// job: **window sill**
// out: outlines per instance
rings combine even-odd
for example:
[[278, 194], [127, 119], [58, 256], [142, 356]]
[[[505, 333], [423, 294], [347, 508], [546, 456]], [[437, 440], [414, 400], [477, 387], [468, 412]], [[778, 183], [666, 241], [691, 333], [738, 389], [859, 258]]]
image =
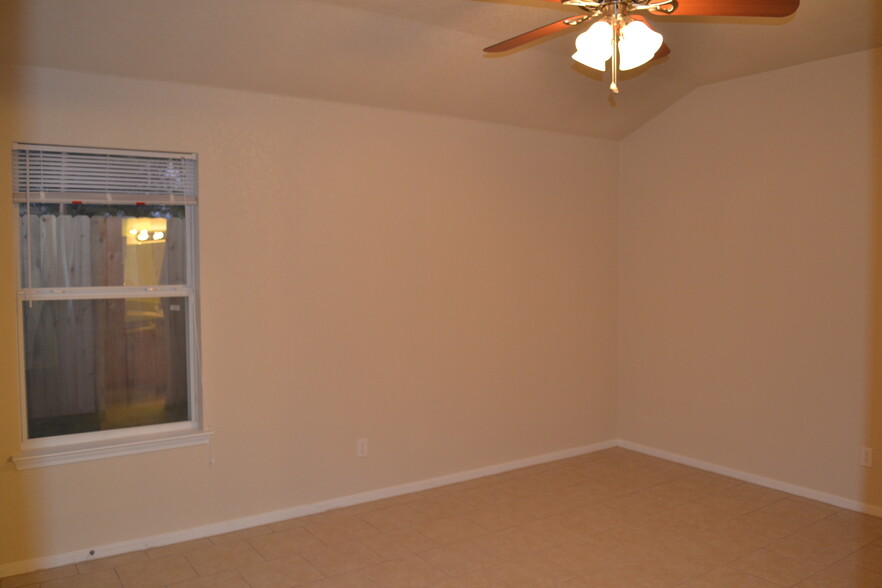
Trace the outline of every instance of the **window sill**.
[[22, 451], [20, 455], [11, 457], [15, 467], [20, 470], [52, 466], [149, 452], [207, 444], [212, 433], [208, 431], [188, 431], [184, 433], [169, 433], [98, 442], [86, 443]]

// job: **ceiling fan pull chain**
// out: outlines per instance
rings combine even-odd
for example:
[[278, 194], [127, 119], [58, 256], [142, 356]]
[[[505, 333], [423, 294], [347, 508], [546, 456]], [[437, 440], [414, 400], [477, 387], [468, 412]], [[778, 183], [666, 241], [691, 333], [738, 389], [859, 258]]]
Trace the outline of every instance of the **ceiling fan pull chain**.
[[620, 27], [619, 23], [615, 22], [613, 29], [613, 40], [612, 63], [611, 70], [612, 78], [610, 86], [611, 92], [615, 94], [620, 93], [617, 84], [618, 62], [618, 46]]

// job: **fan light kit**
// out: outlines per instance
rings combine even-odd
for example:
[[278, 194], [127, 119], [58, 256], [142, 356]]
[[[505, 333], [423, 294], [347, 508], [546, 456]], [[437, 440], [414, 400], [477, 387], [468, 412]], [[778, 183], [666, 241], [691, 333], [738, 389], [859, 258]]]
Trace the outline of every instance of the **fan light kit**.
[[582, 9], [590, 14], [566, 18], [483, 49], [490, 53], [505, 52], [550, 34], [591, 21], [592, 25], [575, 39], [576, 51], [571, 57], [579, 63], [599, 71], [605, 71], [607, 61], [612, 61], [610, 91], [619, 93], [617, 82], [618, 72], [630, 70], [669, 55], [670, 49], [664, 44], [662, 35], [652, 29], [640, 11], [657, 16], [753, 16], [784, 17], [793, 14], [799, 6], [799, 0], [544, 0]]

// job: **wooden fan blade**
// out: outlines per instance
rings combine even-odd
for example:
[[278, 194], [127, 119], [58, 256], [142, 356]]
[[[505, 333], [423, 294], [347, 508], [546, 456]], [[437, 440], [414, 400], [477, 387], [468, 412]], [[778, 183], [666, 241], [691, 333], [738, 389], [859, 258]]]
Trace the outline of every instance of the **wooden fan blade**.
[[587, 19], [589, 16], [579, 16], [575, 17], [569, 17], [522, 34], [488, 47], [484, 49], [484, 52], [493, 53], [507, 51], [553, 33], [569, 29]]
[[662, 10], [650, 12], [658, 15], [691, 16], [736, 16], [749, 17], [753, 16], [770, 17], [783, 17], [791, 15], [799, 8], [800, 0], [674, 0], [675, 9], [669, 12]]

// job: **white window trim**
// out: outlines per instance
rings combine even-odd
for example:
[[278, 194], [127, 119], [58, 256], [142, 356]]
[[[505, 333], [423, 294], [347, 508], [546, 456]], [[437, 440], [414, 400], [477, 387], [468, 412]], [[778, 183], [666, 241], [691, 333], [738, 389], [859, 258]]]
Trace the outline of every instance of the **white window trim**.
[[[21, 438], [21, 452], [10, 459], [18, 470], [52, 466], [185, 447], [208, 444], [212, 433], [205, 425], [205, 414], [201, 385], [201, 357], [198, 288], [198, 223], [194, 213], [185, 215], [186, 231], [186, 245], [188, 257], [186, 285], [162, 285], [146, 287], [50, 288], [31, 289], [21, 284], [17, 292], [20, 392]], [[185, 297], [190, 308], [188, 315], [188, 396], [191, 418], [187, 421], [32, 439], [28, 438], [27, 402], [26, 398], [23, 318], [23, 302], [28, 300], [136, 298], [137, 297]], [[73, 148], [85, 152], [120, 152], [166, 156], [168, 153], [119, 150], [91, 150], [87, 148]], [[21, 236], [16, 234], [14, 255], [17, 275], [21, 280], [20, 249]], [[173, 203], [195, 208], [195, 201]], [[181, 154], [196, 160], [196, 154]], [[23, 203], [16, 200], [13, 204], [17, 207]], [[21, 144], [15, 144], [14, 149], [20, 148]]]
[[[11, 457], [15, 467], [20, 470], [67, 464], [98, 459], [123, 456], [162, 450], [208, 444], [213, 433], [191, 425], [188, 421], [186, 431], [180, 432], [133, 435], [129, 434], [121, 437], [111, 442], [105, 439], [100, 441], [82, 442], [61, 446], [57, 444], [39, 448], [24, 450], [18, 455]], [[68, 437], [80, 438], [84, 435], [93, 435], [93, 433], [82, 434], [51, 438], [55, 441]], [[142, 432], [148, 427], [138, 427], [137, 431]]]

